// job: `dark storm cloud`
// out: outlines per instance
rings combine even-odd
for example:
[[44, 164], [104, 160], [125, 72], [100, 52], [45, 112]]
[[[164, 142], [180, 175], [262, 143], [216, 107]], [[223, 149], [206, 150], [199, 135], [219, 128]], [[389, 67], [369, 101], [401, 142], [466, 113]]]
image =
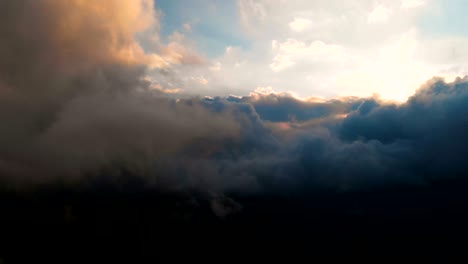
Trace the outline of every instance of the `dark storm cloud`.
[[100, 17], [93, 13], [95, 6], [81, 1], [66, 2], [50, 0], [28, 1], [7, 1], [0, 2], [0, 71], [0, 176], [3, 183], [14, 183], [95, 182], [102, 178], [113, 183], [135, 178], [152, 187], [174, 190], [201, 190], [214, 196], [212, 207], [221, 217], [239, 210], [240, 206], [228, 199], [217, 198], [220, 192], [230, 191], [245, 192], [255, 191], [312, 190], [316, 188], [331, 188], [343, 190], [393, 183], [421, 184], [433, 178], [465, 176], [468, 123], [466, 106], [468, 102], [468, 79], [460, 79], [450, 84], [438, 79], [431, 80], [403, 105], [386, 103], [374, 98], [346, 98], [324, 101], [302, 101], [287, 95], [270, 94], [243, 97], [170, 99], [149, 88], [150, 84], [144, 81], [147, 57], [140, 53], [141, 58], [129, 57], [125, 50], [136, 49], [133, 35], [142, 26], [134, 21], [139, 9], [126, 1], [109, 1], [109, 13], [102, 11], [105, 18], [129, 3], [131, 12], [116, 16], [125, 20], [108, 20], [104, 26]]
[[278, 122], [279, 121], [292, 121], [290, 120], [304, 121], [339, 114], [347, 113], [357, 108], [364, 100], [360, 98], [347, 98], [342, 100], [316, 101], [303, 101], [290, 96], [283, 96], [272, 93], [272, 94], [261, 96], [258, 98], [253, 99], [248, 97], [243, 99], [246, 101], [251, 103], [263, 120]]
[[[227, 176], [245, 174], [253, 175], [259, 185], [268, 190], [279, 190], [302, 189], [306, 191], [316, 188], [337, 188], [343, 190], [393, 184], [424, 184], [434, 180], [464, 177], [467, 170], [467, 161], [464, 152], [468, 145], [464, 135], [468, 132], [468, 123], [466, 106], [468, 102], [468, 78], [458, 79], [452, 83], [445, 83], [442, 79], [434, 78], [421, 87], [406, 103], [397, 105], [373, 98], [361, 99], [352, 98], [315, 103], [306, 102], [282, 95], [271, 94], [253, 98], [216, 98], [208, 100], [209, 106], [218, 110], [230, 105], [244, 110], [251, 120], [250, 127], [242, 125], [244, 140], [252, 139], [248, 144], [238, 146], [249, 146], [237, 154], [242, 158], [223, 169]], [[245, 132], [255, 127], [261, 127], [252, 133]], [[290, 118], [292, 114], [303, 118]], [[270, 109], [266, 112], [265, 104]]]
[[410, 172], [426, 178], [437, 177], [464, 177], [467, 171], [465, 150], [468, 145], [465, 135], [468, 131], [467, 105], [468, 101], [468, 78], [462, 78], [458, 78], [454, 83], [445, 83], [442, 79], [435, 78], [427, 83], [420, 89], [404, 104], [398, 107], [390, 105], [376, 107], [365, 113], [355, 112], [344, 121], [340, 129], [340, 135], [347, 141], [359, 139], [365, 142], [372, 140], [376, 140], [387, 145], [405, 146], [411, 150], [409, 158], [414, 162], [409, 163]]

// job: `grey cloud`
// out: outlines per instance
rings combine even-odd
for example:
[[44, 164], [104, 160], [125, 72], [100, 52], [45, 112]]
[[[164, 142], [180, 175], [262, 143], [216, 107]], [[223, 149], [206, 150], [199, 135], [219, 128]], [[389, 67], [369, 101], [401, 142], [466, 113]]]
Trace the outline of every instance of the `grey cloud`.
[[[250, 141], [244, 151], [237, 154], [244, 157], [241, 161], [230, 164], [233, 175], [246, 174], [254, 175], [257, 183], [263, 191], [280, 190], [302, 190], [306, 192], [316, 188], [330, 188], [342, 190], [397, 184], [426, 184], [434, 180], [451, 179], [464, 177], [468, 168], [464, 152], [467, 146], [464, 136], [467, 132], [467, 114], [464, 106], [467, 102], [467, 78], [459, 79], [452, 83], [447, 83], [440, 79], [435, 78], [424, 85], [406, 103], [398, 105], [381, 101], [375, 98], [359, 99], [354, 98], [318, 103], [309, 103], [277, 95], [266, 95], [262, 98], [216, 98], [210, 101], [210, 105], [232, 105], [243, 108], [247, 105], [254, 109], [246, 112], [257, 125], [263, 129], [251, 134], [243, 133], [246, 138], [252, 137], [267, 143], [256, 145], [254, 140]], [[291, 113], [297, 114], [302, 118], [291, 118]]]

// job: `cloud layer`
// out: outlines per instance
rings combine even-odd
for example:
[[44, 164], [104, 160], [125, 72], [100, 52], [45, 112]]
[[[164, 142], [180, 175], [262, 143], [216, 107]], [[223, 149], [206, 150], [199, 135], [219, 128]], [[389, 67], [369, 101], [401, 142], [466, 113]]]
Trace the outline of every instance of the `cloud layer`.
[[[464, 136], [467, 132], [468, 79], [458, 79], [450, 84], [437, 77], [424, 85], [404, 104], [394, 104], [375, 98], [344, 97], [330, 100], [317, 98], [299, 99], [290, 93], [276, 93], [270, 89], [260, 89], [244, 97], [233, 96], [175, 99], [168, 98], [147, 79], [148, 69], [156, 67], [163, 76], [173, 63], [181, 66], [202, 62], [191, 57], [183, 45], [165, 45], [157, 39], [158, 20], [151, 1], [113, 1], [97, 4], [80, 1], [31, 0], [27, 1], [1, 1], [0, 6], [0, 143], [0, 179], [5, 184], [22, 186], [31, 184], [74, 183], [86, 184], [101, 180], [119, 184], [134, 178], [149, 186], [169, 190], [197, 190], [209, 193], [300, 190], [309, 191], [315, 188], [330, 188], [342, 190], [397, 183], [422, 184], [436, 178], [464, 177], [467, 169], [464, 152], [468, 145]], [[292, 40], [278, 45], [284, 56], [293, 56], [298, 49], [308, 50], [312, 57], [340, 53], [341, 48], [318, 42], [306, 46]], [[152, 31], [156, 34], [150, 42], [156, 45], [153, 52], [145, 52], [137, 38], [141, 31]], [[228, 213], [215, 202], [213, 206], [222, 217]], [[250, 1], [258, 14], [263, 14], [262, 8]], [[238, 205], [232, 204], [232, 210], [239, 210]]]

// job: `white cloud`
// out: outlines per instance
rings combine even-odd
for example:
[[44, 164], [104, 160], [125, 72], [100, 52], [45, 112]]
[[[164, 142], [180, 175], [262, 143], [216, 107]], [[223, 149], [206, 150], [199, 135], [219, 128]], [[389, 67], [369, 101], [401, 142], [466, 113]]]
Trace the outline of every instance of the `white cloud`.
[[192, 77], [192, 81], [193, 80], [199, 83], [199, 84], [206, 85], [210, 82], [206, 79], [206, 78], [202, 76], [197, 76], [199, 77]]
[[391, 9], [388, 8], [382, 5], [379, 5], [376, 7], [369, 13], [368, 18], [368, 23], [377, 23], [386, 22], [389, 18], [392, 12]]
[[278, 45], [278, 44], [277, 40], [272, 40], [272, 42], [271, 46], [273, 51], [277, 49]]
[[191, 32], [192, 29], [190, 24], [189, 23], [185, 23], [184, 25], [183, 23], [183, 29], [187, 32]]
[[272, 87], [270, 86], [266, 87], [258, 87], [251, 93], [250, 94], [251, 96], [255, 94], [264, 95], [274, 94], [276, 93]]
[[261, 0], [238, 0], [238, 4], [240, 17], [241, 21], [244, 25], [245, 26], [249, 27], [265, 19], [266, 15], [266, 11], [264, 6]]
[[291, 30], [297, 32], [301, 32], [307, 29], [312, 25], [312, 21], [308, 19], [300, 18], [293, 18], [295, 19], [288, 24]]
[[401, 0], [401, 8], [405, 9], [409, 9], [419, 7], [425, 5], [425, 1], [423, 0]]
[[214, 65], [209, 68], [211, 71], [220, 71], [221, 69], [221, 64], [220, 62], [216, 62]]
[[269, 67], [275, 72], [281, 71], [294, 65], [298, 61], [302, 61], [306, 60], [310, 63], [325, 63], [333, 61], [336, 62], [340, 62], [345, 59], [345, 51], [341, 46], [332, 44], [327, 44], [321, 41], [315, 41], [308, 45], [304, 42], [299, 41], [295, 39], [289, 39], [286, 41], [279, 44], [278, 52]]
[[292, 60], [291, 56], [289, 55], [279, 54], [273, 59], [273, 63], [270, 64], [270, 67], [272, 71], [277, 72], [281, 71], [294, 65], [295, 64]]
[[181, 92], [183, 90], [179, 88], [170, 88], [164, 87], [160, 84], [153, 80], [150, 80], [152, 79], [148, 77], [147, 76], [146, 81], [148, 81], [151, 83], [150, 88], [155, 90], [159, 90], [161, 92], [168, 94], [177, 94]]

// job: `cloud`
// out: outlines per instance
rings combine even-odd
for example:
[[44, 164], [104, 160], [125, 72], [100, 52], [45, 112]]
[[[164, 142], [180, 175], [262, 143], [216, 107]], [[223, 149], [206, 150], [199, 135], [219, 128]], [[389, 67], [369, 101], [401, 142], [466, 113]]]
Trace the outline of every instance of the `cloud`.
[[[153, 12], [153, 5], [151, 1], [142, 0], [129, 3], [123, 3], [119, 1], [109, 1], [103, 4], [86, 3], [82, 1], [70, 1], [66, 2], [41, 0], [42, 1], [23, 1], [19, 4], [8, 1], [2, 3], [2, 22], [1, 32], [5, 39], [0, 46], [2, 50], [9, 49], [11, 54], [19, 55], [24, 54], [20, 59], [12, 57], [6, 57], [1, 67], [16, 70], [11, 65], [24, 66], [19, 64], [28, 59], [37, 63], [42, 60], [45, 67], [53, 70], [60, 69], [69, 71], [85, 69], [94, 64], [114, 63], [127, 64], [151, 63], [163, 67], [162, 59], [157, 56], [147, 56], [132, 36], [137, 33], [158, 25]], [[13, 33], [15, 23], [19, 30]], [[14, 12], [12, 16], [7, 16], [7, 12]], [[70, 61], [77, 62], [71, 66]], [[36, 43], [44, 43], [42, 46]]]
[[392, 12], [391, 9], [388, 8], [382, 5], [379, 5], [376, 7], [369, 13], [368, 18], [368, 23], [377, 23], [386, 22], [389, 18]]
[[295, 19], [288, 24], [291, 30], [295, 31], [296, 32], [301, 32], [305, 30], [311, 26], [312, 25], [312, 21], [307, 19], [301, 18], [293, 18]]
[[220, 71], [222, 66], [221, 63], [217, 62], [215, 63], [214, 64], [214, 65], [210, 67], [210, 70], [215, 71]]
[[200, 77], [193, 77], [193, 81], [194, 80], [198, 82], [203, 85], [206, 85], [210, 82], [207, 79], [202, 76], [198, 76]]
[[281, 71], [294, 65], [297, 60], [307, 61], [307, 63], [315, 63], [319, 62], [325, 64], [325, 62], [339, 62], [344, 60], [346, 55], [344, 49], [338, 45], [331, 44], [327, 44], [321, 41], [315, 41], [307, 45], [306, 43], [298, 41], [294, 39], [289, 39], [286, 41], [277, 45], [279, 47], [273, 46], [274, 50], [278, 49], [278, 54], [274, 57], [273, 62], [270, 64], [270, 68], [275, 72]]
[[287, 122], [294, 121], [303, 122], [311, 120], [318, 119], [325, 117], [332, 117], [337, 115], [349, 113], [360, 105], [364, 99], [356, 98], [337, 99], [329, 101], [317, 98], [308, 98], [304, 100], [298, 99], [286, 93], [276, 93], [272, 92], [259, 94], [258, 92], [244, 99], [252, 104], [262, 120], [276, 122]]
[[418, 7], [425, 5], [425, 1], [423, 0], [402, 0], [401, 3], [401, 8], [406, 9], [410, 9]]
[[187, 23], [184, 23], [183, 25], [183, 29], [187, 32], [191, 32], [192, 28], [191, 24]]
[[396, 184], [409, 184], [416, 185], [429, 183], [434, 180], [450, 179], [464, 177], [467, 169], [463, 153], [466, 144], [463, 138], [466, 122], [463, 107], [467, 99], [466, 90], [468, 79], [459, 79], [452, 83], [446, 83], [441, 79], [436, 78], [426, 84], [404, 104], [398, 104], [382, 101], [377, 98], [360, 98], [352, 97], [330, 100], [300, 100], [289, 95], [276, 93], [270, 88], [264, 88], [247, 97], [212, 98], [207, 100], [209, 106], [219, 110], [224, 109], [229, 106], [237, 108], [249, 116], [252, 122], [247, 127], [243, 126], [243, 144], [236, 145], [241, 149], [236, 159], [223, 164], [224, 175], [248, 175], [258, 189], [272, 191], [301, 190], [307, 192], [315, 188], [331, 188], [341, 190], [354, 190], [363, 188]]
[[[338, 135], [344, 142], [331, 138], [323, 137], [314, 139], [313, 144], [324, 151], [323, 158], [317, 166], [306, 164], [312, 168], [311, 175], [320, 168], [330, 172], [328, 177], [335, 177], [341, 174], [343, 178], [335, 180], [343, 184], [348, 179], [356, 180], [355, 184], [359, 182], [359, 177], [363, 176], [361, 184], [367, 184], [382, 181], [387, 184], [393, 180], [417, 183], [439, 178], [463, 177], [466, 170], [461, 152], [465, 145], [465, 141], [461, 136], [466, 128], [466, 121], [463, 115], [462, 105], [467, 101], [466, 91], [467, 79], [459, 79], [453, 83], [446, 83], [439, 79], [434, 79], [421, 88], [408, 102], [402, 105], [386, 104], [374, 99], [366, 100], [355, 110], [350, 112], [347, 116], [337, 127]], [[313, 161], [322, 155], [310, 152], [310, 156], [303, 158]], [[355, 159], [350, 157], [357, 155]]]
[[[20, 184], [30, 183], [35, 184], [54, 181], [73, 182], [97, 175], [103, 170], [110, 175], [120, 175], [123, 169], [133, 174], [147, 177], [158, 164], [152, 161], [167, 160], [181, 150], [203, 138], [213, 142], [230, 138], [235, 141], [239, 132], [233, 114], [228, 110], [214, 114], [208, 110], [199, 102], [181, 102], [165, 97], [160, 91], [167, 93], [174, 92], [178, 88], [164, 88], [158, 84], [149, 82], [144, 72], [153, 65], [146, 59], [159, 57], [165, 62], [161, 69], [167, 70], [167, 64], [192, 63], [191, 58], [182, 53], [183, 49], [171, 44], [157, 53], [146, 54], [135, 39], [135, 35], [158, 24], [152, 1], [110, 1], [99, 4], [91, 4], [80, 1], [66, 1], [41, 0], [37, 1], [5, 1], [0, 4], [1, 14], [0, 37], [5, 40], [0, 45], [0, 82], [1, 128], [3, 132], [0, 138], [0, 168], [2, 180]], [[199, 151], [216, 151], [216, 144], [207, 143], [200, 146]]]
[[248, 27], [263, 20], [267, 15], [267, 13], [264, 6], [261, 1], [255, 0], [239, 0], [238, 3], [239, 12], [241, 21], [244, 25], [244, 26]]

